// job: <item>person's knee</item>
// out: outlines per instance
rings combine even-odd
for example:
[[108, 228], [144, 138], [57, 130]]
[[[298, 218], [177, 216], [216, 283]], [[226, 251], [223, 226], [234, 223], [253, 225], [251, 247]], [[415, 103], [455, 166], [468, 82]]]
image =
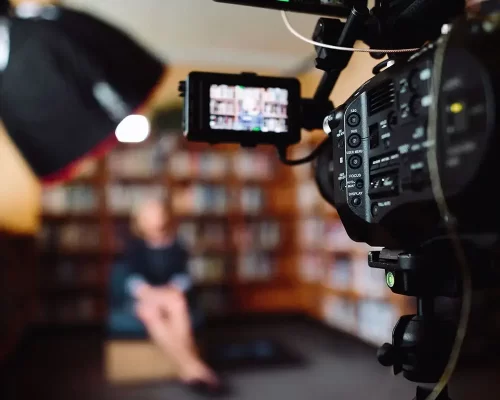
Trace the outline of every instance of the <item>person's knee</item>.
[[136, 314], [137, 316], [142, 322], [147, 323], [156, 321], [159, 317], [159, 313], [157, 308], [154, 304], [149, 304], [141, 303], [136, 306]]
[[170, 296], [169, 300], [171, 303], [169, 305], [171, 309], [171, 310], [179, 312], [185, 312], [187, 309], [187, 301], [185, 296], [183, 292], [177, 291], [173, 291]]

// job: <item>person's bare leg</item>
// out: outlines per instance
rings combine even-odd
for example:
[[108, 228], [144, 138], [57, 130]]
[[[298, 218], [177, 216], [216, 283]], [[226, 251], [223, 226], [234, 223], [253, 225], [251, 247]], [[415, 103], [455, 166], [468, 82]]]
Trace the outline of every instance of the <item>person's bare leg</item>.
[[207, 380], [215, 384], [218, 380], [215, 373], [202, 361], [198, 354], [194, 338], [189, 310], [185, 296], [181, 293], [173, 292], [169, 291], [167, 295], [161, 298], [160, 305], [169, 323], [169, 328], [173, 331], [175, 336], [178, 340], [178, 345], [182, 347], [190, 349], [192, 356], [196, 358], [196, 364], [191, 366], [193, 369], [188, 371], [188, 375], [195, 371], [197, 376], [202, 376]]
[[180, 378], [185, 381], [202, 380], [212, 383], [213, 381], [210, 371], [207, 372], [198, 356], [195, 350], [189, 341], [179, 337], [171, 320], [165, 316], [164, 312], [158, 303], [147, 303], [143, 302], [138, 304], [136, 311], [139, 318], [144, 324], [153, 341], [158, 345], [165, 355], [175, 362], [179, 369]]

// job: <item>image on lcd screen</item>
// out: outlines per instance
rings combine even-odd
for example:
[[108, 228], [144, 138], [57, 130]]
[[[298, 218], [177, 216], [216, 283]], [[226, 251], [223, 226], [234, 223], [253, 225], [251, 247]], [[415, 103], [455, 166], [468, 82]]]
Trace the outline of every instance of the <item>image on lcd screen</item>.
[[238, 86], [218, 85], [215, 84], [210, 86], [210, 127], [215, 130], [255, 131], [258, 132], [272, 132], [279, 133], [288, 131], [288, 90], [281, 88], [262, 88]]

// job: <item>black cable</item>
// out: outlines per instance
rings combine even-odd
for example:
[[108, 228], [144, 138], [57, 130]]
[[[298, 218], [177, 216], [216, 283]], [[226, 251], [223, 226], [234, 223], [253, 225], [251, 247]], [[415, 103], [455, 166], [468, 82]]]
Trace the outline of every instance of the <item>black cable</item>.
[[278, 155], [281, 162], [286, 165], [291, 166], [295, 166], [311, 162], [316, 158], [317, 158], [319, 154], [321, 151], [321, 145], [319, 145], [307, 156], [303, 158], [294, 160], [291, 160], [287, 159], [287, 147], [278, 147]]

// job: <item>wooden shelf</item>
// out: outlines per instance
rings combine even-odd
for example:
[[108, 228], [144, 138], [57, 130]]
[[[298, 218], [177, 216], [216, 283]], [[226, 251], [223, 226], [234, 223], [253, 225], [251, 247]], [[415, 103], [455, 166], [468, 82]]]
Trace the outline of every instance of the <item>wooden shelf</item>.
[[109, 177], [109, 178], [107, 183], [112, 184], [140, 184], [138, 185], [147, 184], [145, 185], [154, 184], [163, 184], [165, 179], [163, 176], [135, 176], [137, 177], [129, 176], [130, 177], [124, 176], [123, 177], [117, 176]]
[[43, 286], [40, 291], [45, 295], [55, 296], [56, 295], [70, 295], [79, 292], [94, 292], [105, 293], [108, 289], [106, 285], [102, 284], [88, 284], [85, 283], [81, 284], [74, 284], [68, 285], [64, 284], [60, 285]]

